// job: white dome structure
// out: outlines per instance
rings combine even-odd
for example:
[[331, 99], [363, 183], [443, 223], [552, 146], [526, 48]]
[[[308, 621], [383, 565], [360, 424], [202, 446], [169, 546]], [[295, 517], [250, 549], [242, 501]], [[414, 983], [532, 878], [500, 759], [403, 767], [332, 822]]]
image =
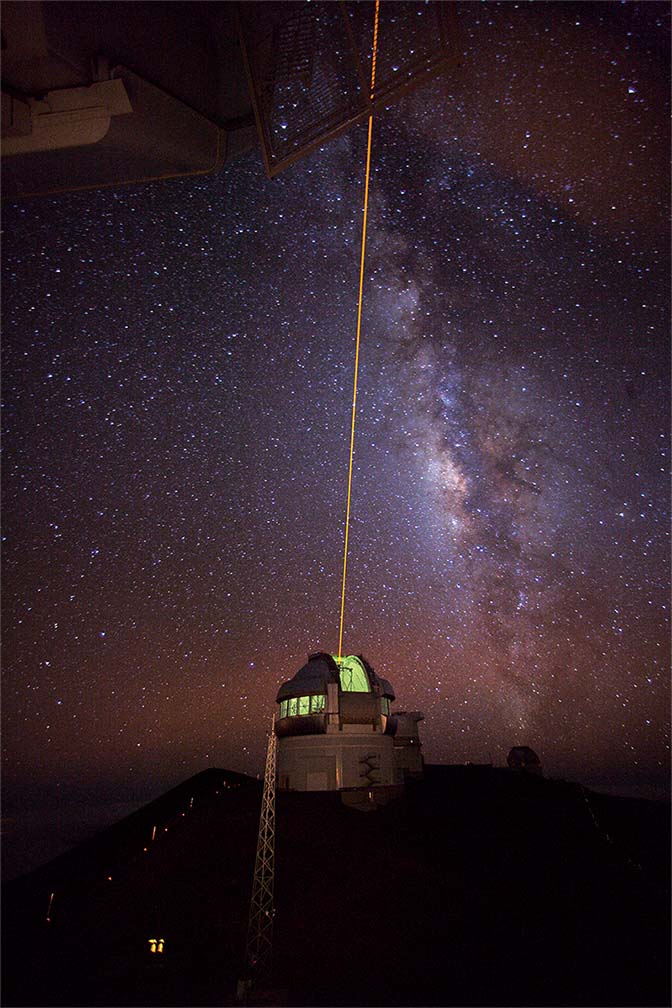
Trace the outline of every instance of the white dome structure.
[[384, 791], [398, 791], [403, 784], [404, 771], [395, 755], [394, 737], [397, 722], [389, 707], [396, 696], [391, 684], [378, 676], [363, 656], [350, 655], [339, 659], [325, 652], [310, 654], [308, 661], [292, 679], [282, 685], [277, 695], [280, 711], [276, 723], [278, 742], [278, 787], [282, 790], [311, 791], [366, 791], [370, 800], [382, 799]]

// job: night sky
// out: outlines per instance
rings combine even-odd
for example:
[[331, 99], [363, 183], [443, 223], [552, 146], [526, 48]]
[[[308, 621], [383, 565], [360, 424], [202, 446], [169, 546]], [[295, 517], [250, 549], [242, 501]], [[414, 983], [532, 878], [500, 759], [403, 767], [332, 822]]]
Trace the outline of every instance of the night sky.
[[[427, 761], [503, 763], [512, 744], [531, 745], [547, 773], [640, 795], [664, 792], [669, 762], [669, 385], [668, 4], [485, 4], [458, 7], [465, 66], [407, 96], [375, 119], [344, 648], [364, 655], [396, 688], [398, 709], [421, 709]], [[212, 176], [24, 201], [4, 206], [3, 305], [4, 787], [11, 864], [30, 864], [210, 765], [258, 773], [277, 687], [303, 664], [309, 651], [337, 649], [366, 135], [363, 124], [269, 182], [256, 150]]]

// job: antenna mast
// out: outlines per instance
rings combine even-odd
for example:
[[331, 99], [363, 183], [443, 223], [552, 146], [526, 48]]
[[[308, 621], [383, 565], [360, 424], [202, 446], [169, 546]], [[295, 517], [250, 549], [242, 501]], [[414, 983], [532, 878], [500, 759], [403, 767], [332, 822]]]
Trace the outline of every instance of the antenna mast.
[[267, 751], [261, 811], [245, 955], [245, 978], [243, 983], [247, 990], [270, 974], [272, 966], [273, 939], [275, 835], [276, 750], [277, 745], [273, 715]]

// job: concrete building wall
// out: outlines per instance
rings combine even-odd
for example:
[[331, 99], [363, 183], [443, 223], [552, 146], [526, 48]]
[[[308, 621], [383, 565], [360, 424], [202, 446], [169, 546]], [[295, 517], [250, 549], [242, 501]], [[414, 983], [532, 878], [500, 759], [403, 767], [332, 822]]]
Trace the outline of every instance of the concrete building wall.
[[311, 791], [388, 786], [401, 781], [401, 773], [395, 765], [393, 738], [374, 731], [354, 732], [351, 725], [350, 731], [318, 736], [300, 736], [280, 738], [278, 742], [278, 785], [280, 789]]

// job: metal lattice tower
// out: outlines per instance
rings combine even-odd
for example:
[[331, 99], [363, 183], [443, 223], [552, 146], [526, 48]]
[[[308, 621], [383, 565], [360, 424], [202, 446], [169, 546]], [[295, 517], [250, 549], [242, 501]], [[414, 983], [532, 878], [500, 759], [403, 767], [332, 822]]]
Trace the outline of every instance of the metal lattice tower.
[[263, 792], [253, 885], [248, 926], [245, 962], [245, 973], [255, 982], [269, 975], [272, 965], [274, 901], [275, 818], [276, 766], [277, 741], [273, 716], [267, 751]]

